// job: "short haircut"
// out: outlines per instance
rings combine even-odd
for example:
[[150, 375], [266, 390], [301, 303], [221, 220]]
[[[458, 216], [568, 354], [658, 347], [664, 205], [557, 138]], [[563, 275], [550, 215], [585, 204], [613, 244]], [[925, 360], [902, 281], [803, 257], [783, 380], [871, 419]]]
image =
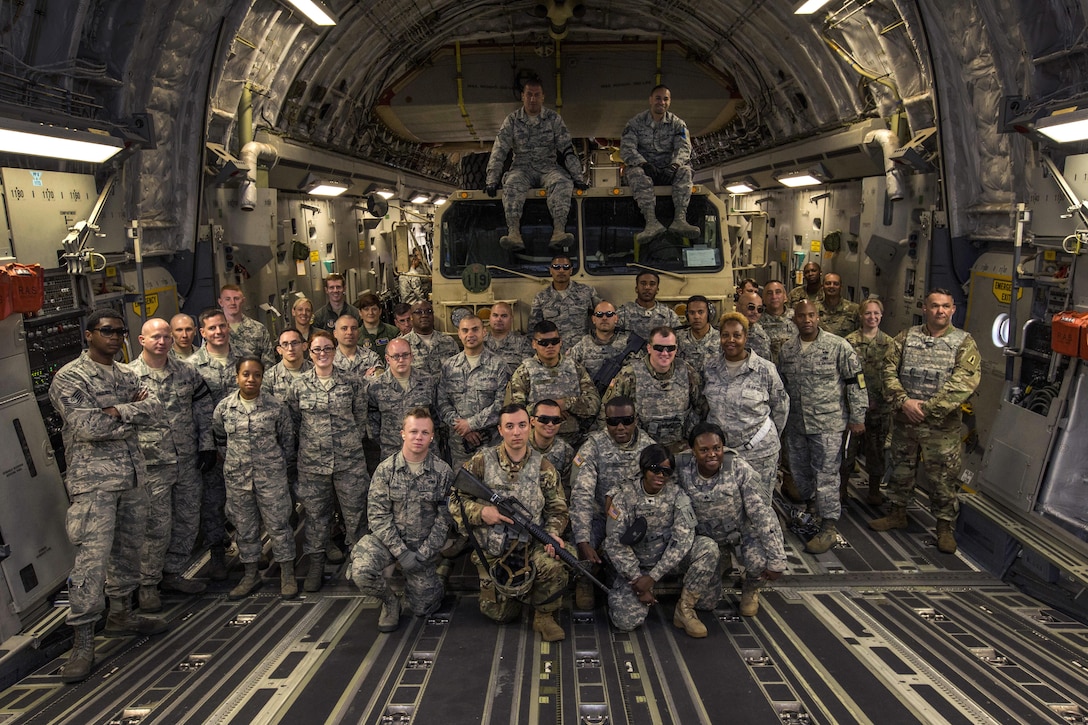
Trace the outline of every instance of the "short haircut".
[[557, 253], [552, 256], [551, 261], [553, 263], [557, 260], [564, 259], [568, 261], [568, 262], [572, 261], [570, 255], [567, 253]]
[[781, 280], [774, 279], [767, 282], [764, 286], [764, 291], [773, 284], [778, 285], [785, 289], [785, 285]]
[[650, 331], [647, 342], [652, 341], [655, 336], [667, 337], [676, 335], [675, 331], [670, 327], [665, 325], [660, 325], [655, 327]]
[[610, 408], [617, 408], [630, 407], [634, 410], [635, 404], [633, 399], [624, 395], [619, 395], [609, 400], [604, 404], [604, 408], [606, 411]]
[[746, 334], [749, 330], [750, 324], [746, 316], [739, 312], [735, 311], [731, 311], [723, 314], [718, 324], [719, 332], [720, 333], [724, 330], [724, 326], [729, 322], [739, 322]]
[[368, 292], [361, 295], [357, 300], [359, 308], [361, 309], [372, 306], [376, 306], [380, 307], [381, 303], [379, 297], [375, 294], [371, 292]]
[[642, 450], [638, 461], [640, 473], [645, 473], [650, 465], [657, 465], [667, 461], [671, 467], [675, 469], [675, 460], [671, 451], [665, 446], [659, 443], [653, 443]]
[[335, 281], [344, 282], [344, 276], [339, 273], [330, 273], [324, 278], [323, 283], [323, 287], [327, 288], [329, 281]]
[[220, 307], [209, 307], [201, 311], [198, 317], [199, 325], [202, 329], [204, 327], [207, 320], [216, 316], [223, 316], [225, 319], [225, 313]]
[[692, 303], [699, 302], [706, 304], [708, 309], [710, 308], [710, 304], [708, 300], [705, 296], [701, 295], [693, 295], [686, 300], [686, 305], [690, 306]]
[[224, 291], [233, 291], [238, 292], [244, 294], [240, 286], [235, 284], [226, 284], [221, 287], [219, 291], [220, 297]]
[[313, 304], [312, 301], [307, 297], [303, 295], [297, 298], [292, 304], [290, 309], [293, 311], [294, 310], [303, 303], [310, 303], [312, 308]]
[[879, 298], [873, 297], [869, 297], [862, 301], [859, 305], [859, 312], [864, 310], [867, 305], [876, 305], [882, 314], [884, 311], [884, 307], [882, 302]]
[[399, 302], [394, 305], [392, 309], [392, 313], [395, 317], [399, 317], [403, 315], [411, 312], [411, 305], [407, 303], [403, 302]]
[[553, 332], [558, 332], [558, 328], [554, 322], [550, 320], [543, 320], [535, 325], [534, 326], [531, 333], [533, 335], [541, 334], [541, 335]]
[[743, 289], [746, 286], [750, 285], [754, 287], [758, 290], [760, 289], [760, 284], [753, 278], [749, 277], [743, 279], [739, 282], [737, 286]]
[[338, 327], [341, 320], [347, 318], [353, 322], [358, 326], [360, 321], [352, 314], [346, 313], [342, 314], [336, 319], [335, 324]]
[[518, 403], [510, 403], [503, 406], [499, 411], [500, 418], [504, 415], [516, 414], [518, 412], [525, 412], [528, 417], [528, 412], [524, 404]]
[[277, 343], [278, 345], [284, 334], [291, 333], [298, 335], [299, 339], [303, 341], [302, 335], [300, 331], [293, 327], [288, 327], [280, 332], [277, 338]]
[[536, 86], [543, 89], [543, 83], [541, 78], [535, 74], [528, 75], [521, 80], [521, 91], [524, 91], [525, 88], [529, 86]]
[[100, 308], [91, 312], [87, 318], [85, 324], [87, 330], [91, 330], [95, 328], [100, 321], [104, 319], [116, 319], [121, 320], [124, 324], [124, 318], [123, 314], [111, 308]]
[[311, 333], [308, 343], [311, 348], [315, 340], [324, 338], [336, 344], [336, 341], [332, 334], [326, 330], [320, 329], [314, 329]]
[[951, 297], [955, 300], [955, 297], [951, 291], [945, 288], [934, 287], [928, 290], [926, 294], [926, 299], [931, 296], [935, 294], [939, 294], [944, 295]]
[[665, 90], [671, 94], [671, 90], [667, 86], [663, 84], [658, 84], [653, 87], [650, 92], [651, 96], [659, 90]]
[[816, 268], [817, 270], [822, 272], [822, 268], [820, 264], [814, 261], [810, 261], [805, 264], [802, 269], [811, 266]]
[[688, 444], [694, 450], [696, 439], [700, 436], [706, 434], [713, 434], [717, 436], [724, 446], [724, 434], [720, 426], [712, 422], [706, 421], [699, 423], [693, 427], [688, 437]]
[[248, 362], [253, 362], [258, 364], [263, 374], [265, 367], [263, 361], [258, 357], [251, 355], [247, 355], [238, 359], [235, 364], [235, 370], [236, 374], [240, 373], [242, 366]]
[[466, 320], [474, 319], [482, 324], [481, 318], [476, 314], [470, 312], [462, 317], [458, 324], [458, 328], [460, 328], [460, 324]]
[[430, 420], [434, 425], [434, 417], [430, 411], [426, 408], [421, 406], [417, 406], [409, 410], [402, 418], [402, 425], [407, 422], [407, 418], [425, 419]]
[[548, 398], [537, 401], [532, 407], [532, 416], [536, 416], [540, 406], [547, 406], [562, 409], [558, 402], [553, 399]]
[[660, 275], [656, 272], [648, 270], [644, 270], [639, 272], [636, 276], [636, 285], [643, 276], [652, 276], [660, 285]]

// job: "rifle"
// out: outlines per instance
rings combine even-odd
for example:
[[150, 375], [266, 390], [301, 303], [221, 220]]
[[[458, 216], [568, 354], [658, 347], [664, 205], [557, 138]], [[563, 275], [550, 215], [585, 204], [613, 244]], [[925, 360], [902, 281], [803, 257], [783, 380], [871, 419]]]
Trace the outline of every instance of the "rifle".
[[567, 550], [557, 545], [555, 539], [546, 531], [532, 522], [530, 513], [522, 503], [513, 497], [503, 497], [493, 491], [482, 481], [468, 470], [461, 467], [453, 483], [453, 488], [462, 493], [494, 506], [504, 515], [514, 521], [514, 525], [525, 532], [544, 545], [552, 545], [561, 561], [573, 569], [577, 575], [585, 576], [596, 586], [607, 593], [611, 590], [591, 574], [581, 561]]
[[592, 380], [598, 391], [602, 395], [619, 371], [628, 356], [644, 348], [646, 344], [646, 340], [634, 333], [629, 333], [629, 339], [627, 345], [620, 354], [607, 360], [596, 373], [592, 376]]

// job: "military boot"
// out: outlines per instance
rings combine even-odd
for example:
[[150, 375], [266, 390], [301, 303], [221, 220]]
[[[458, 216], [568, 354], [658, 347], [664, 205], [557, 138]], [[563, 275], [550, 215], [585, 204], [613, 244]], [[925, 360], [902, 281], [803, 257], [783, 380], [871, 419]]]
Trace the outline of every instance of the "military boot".
[[646, 224], [644, 229], [636, 235], [636, 240], [640, 243], [645, 243], [659, 236], [665, 232], [665, 228], [657, 218], [654, 211], [651, 207], [648, 211], [644, 210], [644, 215], [646, 219]]
[[325, 559], [325, 553], [318, 554], [310, 554], [310, 567], [304, 582], [303, 588], [307, 592], [317, 592], [322, 588], [323, 582]]
[[212, 546], [209, 551], [209, 564], [208, 575], [211, 580], [219, 582], [226, 580], [228, 575], [227, 566], [225, 560], [225, 547], [221, 546]]
[[954, 526], [953, 522], [944, 520], [938, 520], [936, 526], [937, 542], [938, 550], [943, 553], [948, 554], [954, 554], [957, 550], [957, 543], [954, 534]]
[[595, 596], [594, 585], [585, 577], [581, 577], [576, 580], [575, 587], [575, 608], [581, 610], [592, 610], [595, 605]]
[[688, 636], [695, 638], [703, 638], [707, 636], [707, 627], [699, 620], [694, 608], [699, 598], [698, 593], [684, 587], [674, 612], [673, 624], [676, 628], [683, 629]]
[[204, 592], [208, 588], [205, 583], [186, 578], [180, 574], [176, 573], [164, 573], [163, 577], [160, 583], [160, 588], [164, 591], [178, 592], [188, 594], [199, 594]]
[[228, 600], [238, 600], [247, 596], [261, 587], [262, 581], [258, 572], [258, 562], [244, 563], [244, 572], [243, 576], [237, 585], [231, 589], [228, 595]]
[[290, 600], [296, 598], [298, 594], [298, 585], [295, 576], [293, 559], [284, 562], [280, 562], [280, 595], [282, 600]]
[[524, 250], [525, 246], [520, 230], [520, 218], [507, 217], [507, 221], [508, 231], [506, 235], [502, 236], [499, 241], [500, 247], [508, 251], [519, 251]]
[[869, 521], [868, 525], [871, 530], [878, 531], [886, 531], [894, 529], [906, 529], [908, 524], [905, 506], [894, 506], [891, 511], [887, 516]]
[[135, 614], [133, 610], [131, 596], [127, 594], [121, 597], [110, 597], [109, 602], [109, 612], [103, 634], [109, 637], [116, 637], [137, 635], [152, 635], [166, 631], [168, 627], [166, 622], [158, 618], [146, 617]]
[[755, 616], [758, 612], [759, 606], [759, 591], [762, 585], [758, 580], [754, 581], [750, 581], [746, 579], [743, 584], [739, 607], [739, 611], [742, 616], [749, 617]]
[[792, 476], [789, 472], [784, 471], [782, 476], [781, 491], [784, 496], [793, 503], [802, 503], [805, 501], [796, 485]]
[[65, 683], [74, 683], [83, 681], [88, 677], [95, 660], [94, 639], [94, 622], [74, 625], [74, 635], [73, 646], [67, 661], [59, 670], [60, 680]]
[[814, 554], [821, 554], [826, 552], [836, 544], [838, 536], [836, 526], [837, 519], [824, 519], [821, 524], [820, 531], [808, 541], [805, 547], [806, 552]]
[[325, 555], [327, 561], [333, 564], [338, 564], [344, 562], [344, 554], [337, 545], [337, 544], [330, 540], [326, 546]]
[[534, 614], [533, 630], [541, 634], [543, 640], [547, 642], [552, 642], [565, 640], [565, 632], [556, 620], [554, 612], [543, 612], [536, 610]]
[[377, 626], [378, 632], [392, 632], [398, 629], [401, 612], [401, 608], [400, 597], [391, 589], [387, 587], [379, 615]]
[[548, 245], [550, 250], [554, 252], [563, 252], [575, 242], [573, 234], [566, 232], [565, 228], [561, 226], [555, 226]]
[[691, 224], [686, 221], [686, 211], [678, 211], [674, 220], [669, 227], [670, 232], [689, 239], [698, 239], [702, 237], [702, 232], [699, 227]]
[[138, 591], [138, 601], [139, 607], [142, 611], [151, 613], [161, 611], [162, 605], [157, 585], [141, 585]]

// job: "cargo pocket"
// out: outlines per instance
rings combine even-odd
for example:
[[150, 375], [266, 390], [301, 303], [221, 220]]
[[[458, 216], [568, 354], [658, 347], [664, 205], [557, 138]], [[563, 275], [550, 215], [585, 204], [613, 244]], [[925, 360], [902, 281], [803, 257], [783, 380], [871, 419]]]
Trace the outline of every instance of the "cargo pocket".
[[91, 526], [95, 493], [76, 495], [66, 514], [66, 531], [70, 541], [73, 545], [78, 546], [84, 542], [87, 533]]

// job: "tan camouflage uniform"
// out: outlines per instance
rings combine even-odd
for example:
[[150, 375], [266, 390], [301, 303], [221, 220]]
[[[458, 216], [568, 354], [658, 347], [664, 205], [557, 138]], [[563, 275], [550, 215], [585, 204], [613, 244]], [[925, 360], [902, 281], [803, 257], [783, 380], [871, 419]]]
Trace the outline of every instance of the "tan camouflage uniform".
[[642, 307], [635, 301], [628, 301], [619, 307], [618, 311], [619, 315], [617, 329], [627, 331], [638, 335], [649, 343], [651, 330], [659, 326], [665, 326], [676, 329], [680, 324], [679, 319], [674, 310], [670, 307], [660, 302], [656, 302], [654, 307], [647, 309]]
[[529, 329], [532, 330], [539, 322], [547, 320], [556, 324], [560, 335], [563, 353], [567, 353], [590, 329], [589, 315], [602, 300], [594, 288], [572, 280], [564, 291], [557, 291], [552, 284], [538, 292], [533, 299], [529, 317]]
[[484, 344], [485, 348], [502, 358], [507, 365], [511, 375], [525, 359], [534, 355], [531, 344], [527, 337], [515, 332], [510, 332], [500, 340], [493, 337], [489, 334], [485, 337]]
[[874, 339], [865, 339], [860, 329], [852, 332], [845, 338], [854, 348], [861, 360], [866, 381], [869, 405], [865, 421], [866, 431], [860, 436], [852, 436], [843, 460], [843, 474], [848, 477], [854, 470], [859, 449], [863, 449], [866, 463], [865, 467], [870, 482], [878, 482], [883, 480], [886, 468], [886, 453], [892, 410], [885, 398], [883, 375], [884, 359], [893, 339], [878, 329]]
[[819, 318], [819, 327], [823, 330], [844, 338], [852, 332], [860, 328], [859, 305], [846, 299], [840, 299], [839, 305], [832, 309], [827, 304], [822, 298], [816, 305]]
[[534, 356], [525, 360], [512, 376], [507, 387], [504, 403], [521, 403], [530, 409], [541, 399], [567, 400], [567, 415], [560, 427], [559, 434], [573, 447], [580, 437], [580, 420], [588, 425], [597, 414], [600, 406], [600, 397], [586, 370], [565, 356], [561, 356], [556, 366], [550, 367], [543, 364], [538, 357]]
[[684, 361], [676, 359], [666, 373], [657, 373], [651, 366], [648, 358], [641, 358], [624, 366], [602, 396], [601, 421], [603, 426], [604, 411], [608, 401], [618, 396], [627, 396], [634, 400], [639, 424], [654, 440], [676, 451], [685, 449], [687, 434], [695, 423], [706, 417], [707, 404], [700, 375]]
[[579, 450], [573, 461], [570, 512], [574, 543], [586, 542], [595, 549], [603, 544], [605, 533], [605, 513], [606, 499], [623, 487], [636, 485], [640, 476], [638, 460], [643, 449], [656, 442], [642, 430], [636, 429], [631, 441], [622, 446], [618, 445], [605, 430], [592, 433]]

